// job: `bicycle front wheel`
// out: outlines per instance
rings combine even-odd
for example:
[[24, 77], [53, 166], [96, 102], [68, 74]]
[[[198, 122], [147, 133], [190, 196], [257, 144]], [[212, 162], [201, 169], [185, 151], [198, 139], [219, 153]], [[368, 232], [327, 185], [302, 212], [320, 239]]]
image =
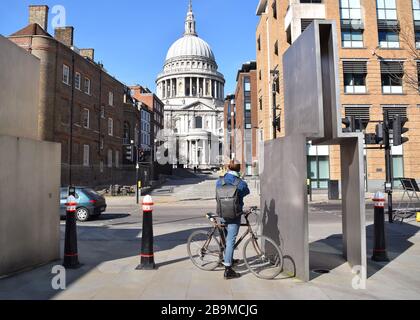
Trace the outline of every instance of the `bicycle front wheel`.
[[243, 254], [245, 265], [257, 278], [269, 280], [276, 278], [283, 270], [284, 259], [283, 258], [283, 254], [279, 246], [271, 239], [264, 236], [257, 237], [251, 237], [245, 244], [243, 250]]
[[215, 236], [210, 233], [206, 231], [196, 231], [188, 238], [187, 248], [189, 256], [193, 264], [197, 267], [202, 270], [209, 271], [213, 271], [221, 264], [223, 257], [221, 246], [219, 240]]

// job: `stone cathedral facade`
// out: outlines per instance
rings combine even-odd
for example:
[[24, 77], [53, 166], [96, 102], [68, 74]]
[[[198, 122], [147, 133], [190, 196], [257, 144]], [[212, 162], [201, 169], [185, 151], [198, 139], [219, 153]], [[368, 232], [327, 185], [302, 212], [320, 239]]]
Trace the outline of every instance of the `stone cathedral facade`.
[[191, 168], [196, 167], [203, 169], [210, 168], [218, 165], [221, 161], [222, 147], [224, 132], [224, 88], [225, 80], [223, 75], [219, 72], [214, 53], [208, 43], [198, 37], [196, 30], [196, 22], [192, 8], [191, 1], [186, 19], [184, 35], [171, 46], [167, 54], [163, 72], [159, 74], [157, 80], [157, 95], [165, 104], [164, 110], [165, 128], [176, 141], [176, 158], [175, 165]]

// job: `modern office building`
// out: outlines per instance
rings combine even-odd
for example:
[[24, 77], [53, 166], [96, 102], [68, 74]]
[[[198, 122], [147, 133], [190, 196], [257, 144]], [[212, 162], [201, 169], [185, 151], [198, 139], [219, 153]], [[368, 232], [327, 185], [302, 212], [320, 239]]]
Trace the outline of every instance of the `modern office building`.
[[[411, 141], [392, 149], [394, 178], [407, 177], [420, 178], [420, 167], [418, 163], [420, 152], [418, 145], [420, 130], [419, 60], [420, 56], [420, 4], [418, 0], [294, 0], [287, 1], [272, 0], [260, 0], [257, 7], [257, 14], [260, 18], [256, 33], [257, 63], [257, 88], [260, 105], [258, 115], [259, 139], [263, 141], [273, 139], [275, 131], [278, 137], [284, 135], [284, 103], [282, 69], [282, 55], [314, 19], [327, 19], [336, 21], [339, 49], [339, 68], [341, 88], [342, 117], [354, 117], [361, 120], [361, 125], [356, 129], [370, 133], [375, 131], [375, 121], [383, 120], [383, 111], [389, 111], [390, 117], [397, 114], [408, 117], [408, 127], [410, 131], [406, 135]], [[338, 147], [317, 147], [308, 145], [308, 173], [314, 188], [326, 189], [329, 180], [340, 180], [340, 164]], [[382, 188], [385, 177], [385, 163], [383, 150], [366, 150], [366, 185], [369, 190], [376, 190]], [[272, 124], [275, 117], [281, 123], [279, 131], [274, 129]], [[276, 114], [274, 114], [273, 104], [276, 104]]]

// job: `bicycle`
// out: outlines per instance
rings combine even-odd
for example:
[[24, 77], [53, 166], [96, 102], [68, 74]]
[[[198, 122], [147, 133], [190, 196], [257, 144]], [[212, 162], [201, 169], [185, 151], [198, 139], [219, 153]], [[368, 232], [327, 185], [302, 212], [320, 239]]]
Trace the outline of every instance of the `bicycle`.
[[[241, 223], [241, 227], [247, 227], [246, 231], [239, 239], [236, 243], [234, 249], [238, 248], [248, 235], [249, 239], [245, 243], [242, 252], [244, 262], [249, 271], [257, 277], [263, 279], [270, 280], [276, 278], [283, 270], [284, 258], [281, 248], [271, 239], [265, 236], [258, 236], [253, 230], [249, 220], [249, 215], [254, 214], [258, 217], [257, 213], [258, 207], [251, 207], [248, 211], [244, 213], [245, 223]], [[206, 271], [213, 271], [222, 265], [226, 244], [225, 231], [226, 226], [219, 221], [219, 217], [213, 213], [209, 213], [205, 216], [213, 225], [210, 231], [200, 230], [193, 233], [188, 239], [187, 248], [189, 256], [193, 264], [200, 269]]]

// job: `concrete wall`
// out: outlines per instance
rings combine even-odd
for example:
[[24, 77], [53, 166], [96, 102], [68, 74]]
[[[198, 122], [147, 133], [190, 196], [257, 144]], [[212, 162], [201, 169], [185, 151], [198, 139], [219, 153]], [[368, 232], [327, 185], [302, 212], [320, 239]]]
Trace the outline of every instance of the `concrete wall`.
[[27, 52], [6, 39], [0, 36], [0, 172], [0, 277], [53, 261], [60, 257], [59, 200], [61, 149], [60, 144], [47, 142], [38, 140], [40, 64], [39, 60]]
[[0, 276], [5, 275], [52, 261], [60, 258], [59, 245], [60, 241], [59, 222], [60, 159], [61, 155], [59, 144], [6, 136], [0, 136], [0, 150], [7, 150], [7, 152], [0, 152]]
[[39, 60], [35, 57], [0, 35], [0, 68], [1, 72], [0, 77], [0, 135], [7, 135], [23, 137], [30, 139], [38, 139], [38, 112], [40, 67]]

